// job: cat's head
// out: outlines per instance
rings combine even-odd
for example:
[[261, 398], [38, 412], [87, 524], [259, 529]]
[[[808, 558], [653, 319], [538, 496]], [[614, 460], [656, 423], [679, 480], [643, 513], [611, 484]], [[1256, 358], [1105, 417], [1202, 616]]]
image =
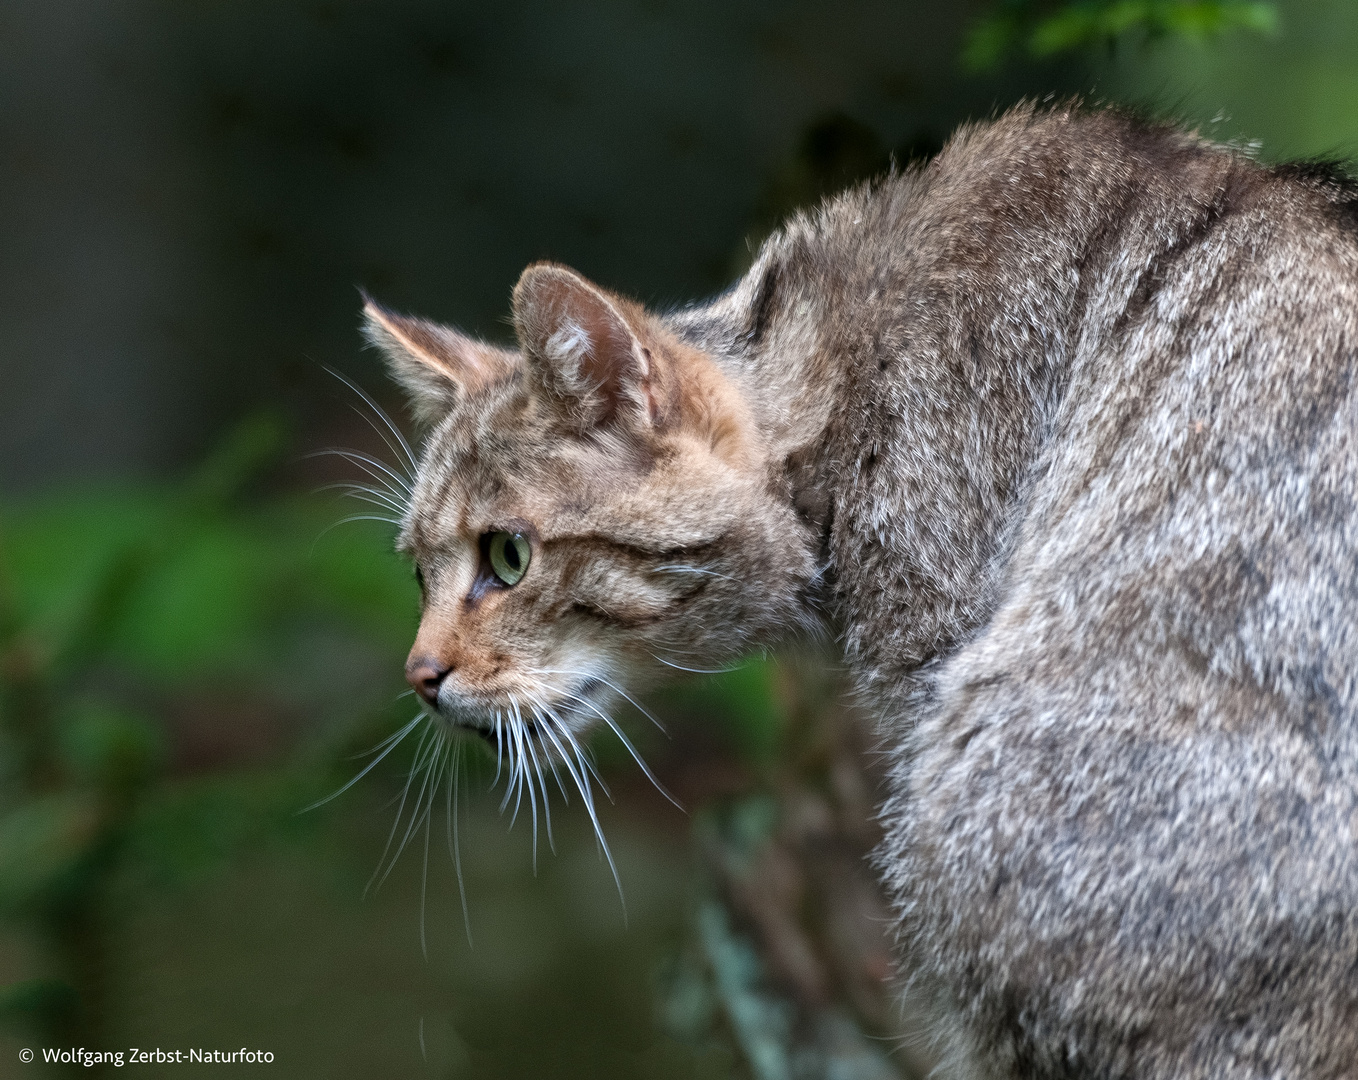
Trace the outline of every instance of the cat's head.
[[428, 431], [399, 540], [422, 581], [423, 611], [406, 675], [428, 706], [452, 723], [484, 732], [497, 730], [497, 718], [521, 716], [523, 727], [555, 741], [604, 719], [612, 695], [672, 668], [702, 668], [727, 660], [806, 619], [805, 594], [815, 573], [808, 535], [783, 492], [782, 474], [735, 386], [710, 356], [680, 340], [661, 318], [557, 265], [538, 264], [525, 271], [512, 295], [518, 351], [496, 348], [439, 325], [367, 304], [367, 335], [381, 348]]

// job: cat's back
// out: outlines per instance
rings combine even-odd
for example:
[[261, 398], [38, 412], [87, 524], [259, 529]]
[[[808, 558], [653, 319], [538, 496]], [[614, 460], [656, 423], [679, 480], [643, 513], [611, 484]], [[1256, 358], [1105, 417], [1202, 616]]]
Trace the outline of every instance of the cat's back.
[[[866, 526], [840, 541], [848, 604], [879, 701], [924, 700], [895, 778], [885, 867], [918, 950], [916, 961], [956, 998], [981, 1061], [1038, 1075], [1353, 1075], [1358, 1063], [1358, 644], [1358, 202], [1339, 177], [1293, 169], [1271, 170], [1186, 135], [1100, 114], [1018, 118], [969, 134], [952, 161], [940, 159], [918, 264], [940, 314], [886, 336], [896, 345], [881, 379], [855, 382], [879, 455], [865, 480], [862, 441], [845, 439], [859, 468], [851, 493], [896, 551], [856, 561], [845, 553], [872, 543]], [[893, 680], [892, 641], [900, 642], [901, 598], [933, 592], [953, 619], [939, 619], [930, 677]], [[954, 535], [933, 543], [930, 528], [882, 529], [883, 519], [922, 505], [944, 505]], [[908, 395], [932, 397], [933, 428], [906, 420]], [[929, 389], [909, 388], [924, 357]], [[1017, 420], [984, 421], [1011, 408]]]
[[[790, 247], [789, 263], [822, 261], [812, 279], [828, 295], [820, 350], [843, 370], [824, 377], [834, 411], [822, 453], [836, 501], [830, 546], [848, 615], [850, 652], [884, 685], [951, 651], [1032, 589], [1073, 588], [1068, 604], [1104, 625], [1119, 611], [1128, 634], [1145, 633], [1148, 615], [1119, 601], [1119, 580], [1144, 600], [1158, 565], [1170, 607], [1210, 600], [1225, 612], [1268, 579], [1274, 600], [1289, 599], [1288, 627], [1321, 611], [1349, 611], [1355, 603], [1355, 495], [1358, 460], [1358, 186], [1327, 166], [1263, 167], [1229, 148], [1124, 115], [1071, 108], [1046, 113], [1025, 108], [961, 134], [928, 168], [832, 203]], [[1197, 583], [1165, 568], [1211, 563], [1211, 578]], [[1349, 629], [1326, 623], [1327, 651], [1343, 653]], [[911, 610], [918, 633], [901, 639], [897, 612]], [[935, 601], [954, 610], [920, 614]]]

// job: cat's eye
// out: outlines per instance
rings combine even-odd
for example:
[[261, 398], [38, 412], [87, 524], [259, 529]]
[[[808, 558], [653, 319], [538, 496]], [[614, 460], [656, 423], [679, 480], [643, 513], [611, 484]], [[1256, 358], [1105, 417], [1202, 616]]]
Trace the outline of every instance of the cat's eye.
[[488, 547], [488, 555], [491, 567], [497, 578], [507, 586], [512, 586], [522, 579], [528, 567], [531, 556], [531, 546], [527, 537], [519, 533], [500, 531], [491, 534]]

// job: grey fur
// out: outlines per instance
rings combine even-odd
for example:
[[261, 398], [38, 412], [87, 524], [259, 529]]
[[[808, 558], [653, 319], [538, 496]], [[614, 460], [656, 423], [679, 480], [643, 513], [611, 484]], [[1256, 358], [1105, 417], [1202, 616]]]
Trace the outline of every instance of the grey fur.
[[783, 386], [764, 414], [786, 416], [799, 501], [818, 510], [845, 650], [897, 751], [879, 866], [898, 906], [905, 965], [951, 1016], [946, 1032], [959, 1071], [1011, 1076], [1358, 1076], [1358, 482], [1358, 410], [1353, 387], [1358, 329], [1358, 200], [1349, 188], [1299, 170], [1267, 170], [1229, 150], [1111, 113], [1021, 111], [961, 133], [928, 168], [846, 196], [794, 221], [765, 247], [747, 281], [729, 298], [679, 318], [688, 333], [724, 354], [749, 385]]
[[[758, 589], [778, 608], [808, 603], [807, 557], [823, 569], [816, 610], [833, 629], [895, 756], [878, 865], [898, 910], [903, 976], [935, 1006], [953, 1072], [982, 1077], [1358, 1077], [1358, 640], [1358, 194], [1324, 170], [1269, 169], [1190, 134], [1072, 105], [1044, 112], [1028, 106], [959, 133], [933, 162], [798, 215], [764, 245], [747, 277], [715, 302], [672, 314], [663, 323], [678, 340], [714, 359], [756, 424], [768, 514], [796, 513], [803, 545], [780, 586], [768, 553], [756, 561]], [[723, 572], [741, 570], [729, 546]]]

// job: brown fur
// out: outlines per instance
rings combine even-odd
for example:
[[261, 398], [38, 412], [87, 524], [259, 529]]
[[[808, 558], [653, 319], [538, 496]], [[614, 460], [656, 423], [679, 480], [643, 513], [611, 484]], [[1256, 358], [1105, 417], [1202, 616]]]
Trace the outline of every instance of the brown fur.
[[[903, 976], [937, 1009], [951, 1067], [960, 1075], [1046, 1077], [1358, 1076], [1358, 405], [1358, 194], [1331, 169], [1266, 169], [1228, 149], [1115, 113], [1023, 108], [959, 133], [929, 166], [844, 195], [786, 224], [729, 294], [663, 318], [554, 266], [529, 267], [513, 294], [521, 352], [488, 384], [478, 346], [442, 331], [392, 332], [393, 317], [370, 307], [370, 325], [425, 413], [435, 418], [401, 540], [426, 575], [427, 605], [413, 660], [432, 655], [452, 668], [437, 707], [450, 723], [484, 725], [515, 693], [546, 704], [573, 731], [593, 720], [572, 694], [605, 709], [609, 682], [652, 678], [661, 659], [702, 667], [818, 623], [833, 628], [896, 756], [879, 867], [898, 907]], [[532, 526], [535, 557], [522, 583], [472, 599], [480, 537], [514, 519]]]

